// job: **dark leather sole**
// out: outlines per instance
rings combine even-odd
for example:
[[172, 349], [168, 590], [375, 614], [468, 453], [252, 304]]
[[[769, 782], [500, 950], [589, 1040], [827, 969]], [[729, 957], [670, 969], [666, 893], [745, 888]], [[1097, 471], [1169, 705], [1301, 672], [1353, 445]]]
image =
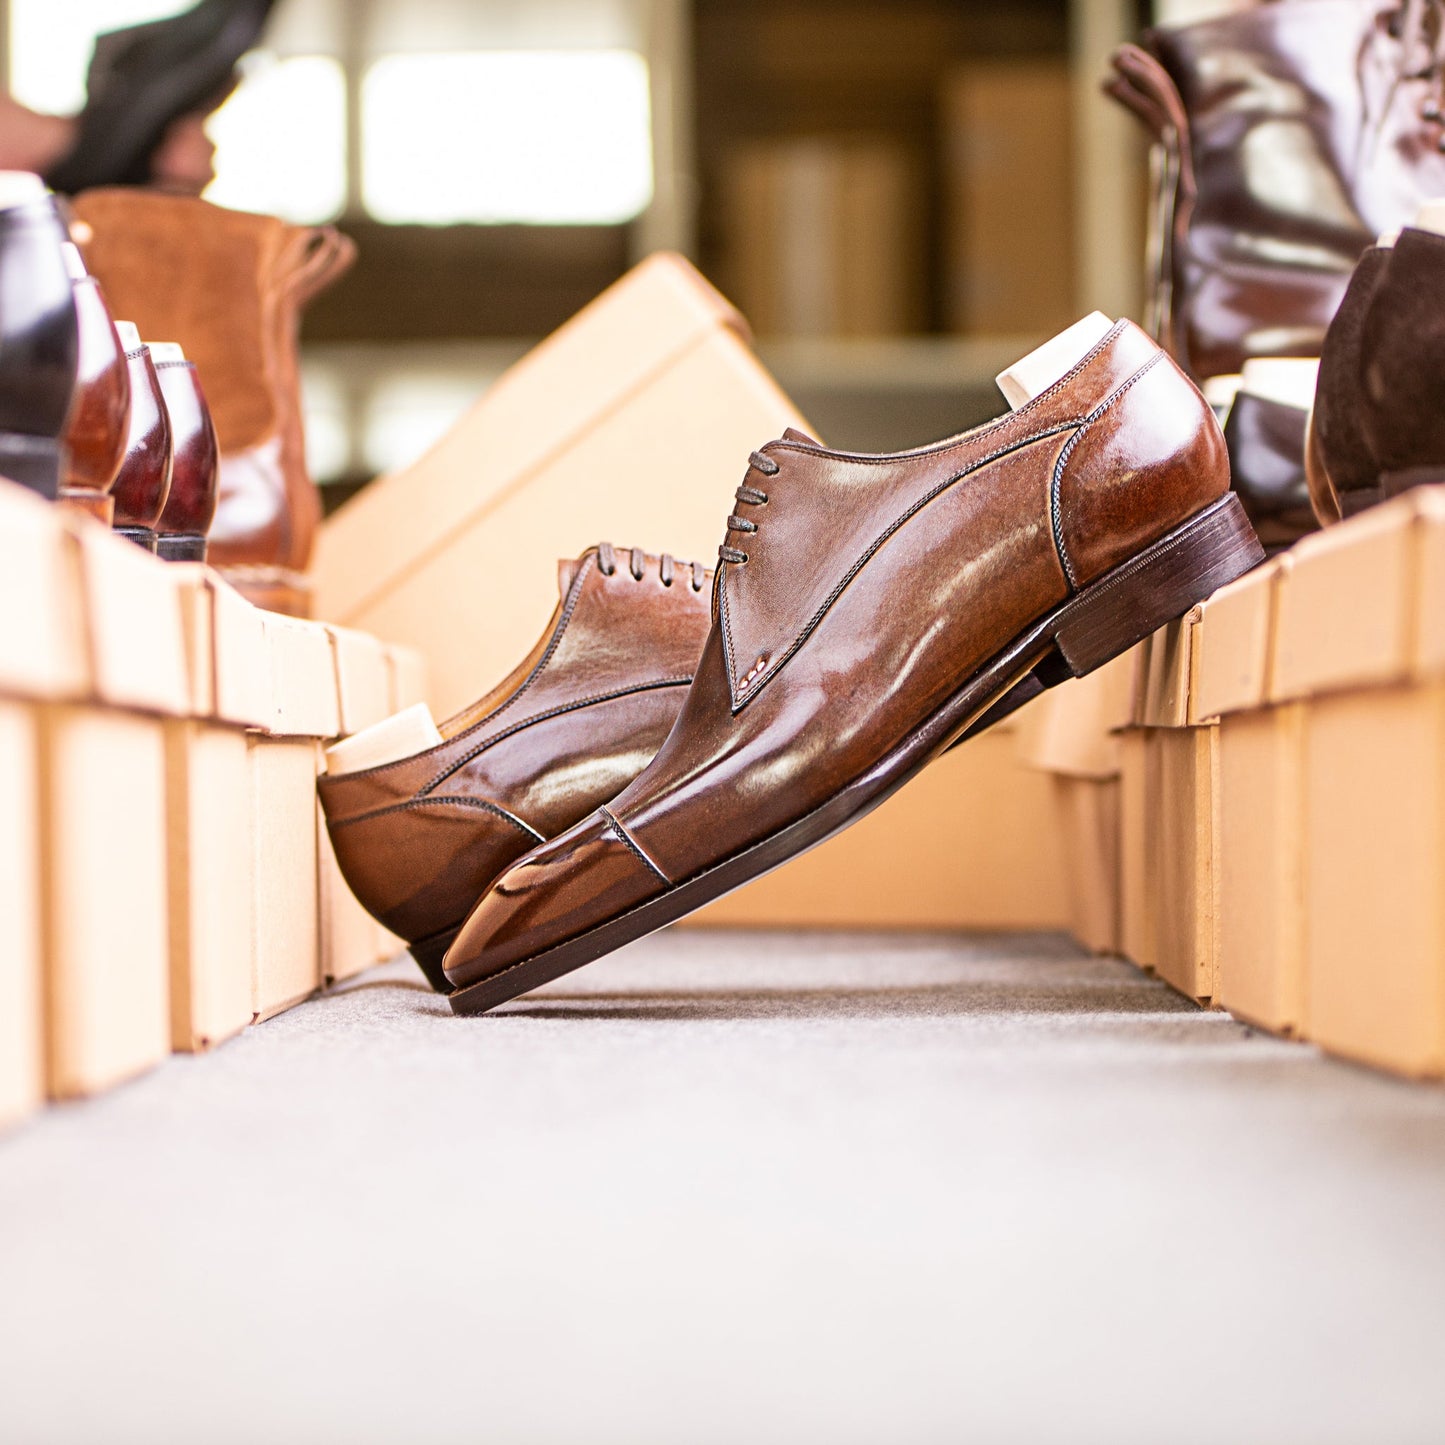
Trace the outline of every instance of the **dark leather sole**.
[[163, 560], [170, 561], [203, 562], [207, 561], [207, 541], [205, 536], [200, 534], [162, 533], [157, 536], [156, 553]]
[[822, 842], [877, 807], [998, 705], [1041, 667], [1065, 668], [1070, 676], [1083, 676], [1111, 660], [1263, 560], [1263, 551], [1237, 497], [1232, 492], [1075, 595], [1032, 626], [963, 683], [955, 694], [874, 766], [810, 814], [633, 909], [555, 947], [461, 988], [450, 995], [453, 1012], [463, 1015], [481, 1014], [601, 957], [692, 912]]
[[453, 994], [455, 987], [443, 972], [443, 961], [446, 953], [460, 931], [462, 924], [407, 945], [408, 950], [435, 991], [443, 995]]
[[154, 556], [158, 551], [157, 535], [153, 529], [141, 526], [126, 526], [118, 525], [113, 528], [117, 535], [121, 536], [131, 541]]

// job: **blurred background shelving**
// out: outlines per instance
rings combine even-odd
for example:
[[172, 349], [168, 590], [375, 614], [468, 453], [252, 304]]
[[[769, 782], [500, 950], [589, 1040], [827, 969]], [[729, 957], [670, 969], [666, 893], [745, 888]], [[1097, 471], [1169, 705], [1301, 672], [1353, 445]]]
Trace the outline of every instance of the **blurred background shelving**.
[[[761, 354], [827, 442], [867, 450], [915, 444], [975, 423], [997, 409], [994, 373], [1087, 308], [1137, 315], [1142, 267], [1144, 156], [1134, 129], [1098, 93], [1108, 51], [1141, 24], [1135, 0], [523, 0], [280, 0], [264, 51], [247, 59], [243, 85], [213, 120], [220, 203], [342, 225], [361, 243], [359, 266], [307, 315], [306, 380], [313, 464], [333, 506], [368, 479], [416, 457], [509, 363], [649, 251], [664, 246], [691, 256], [751, 320]], [[185, 8], [174, 0], [0, 0], [12, 91], [35, 108], [65, 112], [80, 105], [89, 46], [95, 32]]]

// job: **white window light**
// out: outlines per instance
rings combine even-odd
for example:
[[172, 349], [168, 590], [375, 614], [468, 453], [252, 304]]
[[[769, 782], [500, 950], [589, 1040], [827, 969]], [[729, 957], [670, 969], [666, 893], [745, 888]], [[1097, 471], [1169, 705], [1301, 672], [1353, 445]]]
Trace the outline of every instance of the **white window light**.
[[627, 50], [499, 51], [452, 54], [398, 54], [379, 58], [366, 73], [362, 94], [364, 205], [375, 218], [390, 223], [454, 224], [461, 223], [610, 224], [631, 220], [648, 205], [653, 189], [648, 66], [641, 55]]
[[13, 96], [24, 105], [49, 114], [75, 114], [86, 99], [86, 76], [95, 35], [173, 15], [191, 7], [195, 0], [10, 0], [10, 88]]
[[346, 203], [346, 77], [340, 62], [325, 56], [303, 56], [280, 59], [265, 52], [248, 57], [241, 86], [208, 123], [208, 133], [216, 145], [216, 180], [206, 192], [207, 199], [231, 208], [274, 214], [302, 224], [335, 219]]

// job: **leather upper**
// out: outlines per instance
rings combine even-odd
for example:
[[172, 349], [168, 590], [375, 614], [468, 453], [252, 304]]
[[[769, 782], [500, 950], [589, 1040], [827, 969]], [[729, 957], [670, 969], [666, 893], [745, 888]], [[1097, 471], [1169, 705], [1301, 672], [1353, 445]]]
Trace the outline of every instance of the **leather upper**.
[[142, 345], [126, 354], [131, 380], [131, 407], [124, 460], [112, 490], [115, 506], [115, 521], [118, 526], [155, 528], [170, 493], [173, 450], [171, 426], [156, 370], [148, 346]]
[[172, 461], [169, 494], [157, 527], [160, 533], [205, 536], [212, 522], [217, 502], [218, 448], [215, 429], [196, 366], [188, 360], [159, 362], [155, 367], [169, 419], [172, 449]]
[[496, 874], [542, 839], [557, 835], [623, 789], [649, 762], [672, 726], [709, 628], [712, 573], [665, 558], [603, 546], [560, 566], [561, 602], [540, 641], [511, 674], [477, 703], [441, 726], [444, 743], [409, 758], [365, 771], [320, 779], [319, 794], [340, 867], [359, 900], [392, 931], [413, 942], [457, 926]]
[[1189, 26], [1150, 30], [1142, 47], [1126, 46], [1117, 54], [1110, 92], [1144, 120], [1161, 144], [1153, 251], [1160, 265], [1154, 284], [1152, 328], [1196, 378], [1238, 373], [1248, 356], [1315, 356], [1358, 258], [1380, 233], [1410, 222], [1421, 200], [1445, 194], [1440, 65], [1427, 33], [1409, 34], [1402, 0], [1279, 0]]
[[62, 483], [67, 492], [107, 496], [124, 461], [131, 404], [131, 388], [128, 362], [111, 313], [95, 278], [86, 276], [72, 283], [79, 328], [79, 346], [75, 391], [66, 429], [68, 464]]
[[993, 423], [931, 447], [876, 457], [832, 452], [793, 433], [753, 454], [715, 581], [714, 622], [677, 723], [647, 770], [594, 815], [513, 865], [483, 897], [446, 958], [447, 977], [464, 987], [610, 919], [797, 821], [864, 775], [944, 704], [982, 665], [1080, 588], [1218, 499], [1229, 487], [1226, 455], [1215, 417], [1187, 377], [1134, 325], [1122, 322], [1058, 385]]

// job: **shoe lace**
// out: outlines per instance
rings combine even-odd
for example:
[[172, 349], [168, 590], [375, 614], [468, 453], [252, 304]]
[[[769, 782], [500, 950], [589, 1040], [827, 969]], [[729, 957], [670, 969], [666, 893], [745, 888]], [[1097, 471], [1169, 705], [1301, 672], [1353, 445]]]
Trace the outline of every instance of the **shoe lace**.
[[[690, 571], [692, 591], [701, 592], [707, 583], [708, 571], [701, 562], [676, 561], [670, 554], [663, 553], [659, 559], [658, 572], [663, 586], [670, 587], [678, 570]], [[617, 550], [611, 544], [604, 542], [598, 545], [599, 569], [604, 576], [613, 577], [617, 568]], [[628, 556], [628, 570], [635, 581], [643, 581], [647, 557], [643, 549], [635, 548], [626, 549]]]
[[[735, 497], [738, 503], [753, 507], [765, 506], [769, 499], [768, 493], [746, 484], [746, 480], [736, 489]], [[776, 476], [780, 468], [778, 463], [761, 451], [753, 451], [749, 457], [749, 469], [757, 471], [764, 477]], [[736, 511], [727, 518], [727, 526], [729, 533], [736, 531], [746, 535], [758, 533], [758, 523], [741, 516]], [[744, 565], [748, 560], [748, 553], [725, 543], [718, 548], [719, 560], [735, 565]]]

